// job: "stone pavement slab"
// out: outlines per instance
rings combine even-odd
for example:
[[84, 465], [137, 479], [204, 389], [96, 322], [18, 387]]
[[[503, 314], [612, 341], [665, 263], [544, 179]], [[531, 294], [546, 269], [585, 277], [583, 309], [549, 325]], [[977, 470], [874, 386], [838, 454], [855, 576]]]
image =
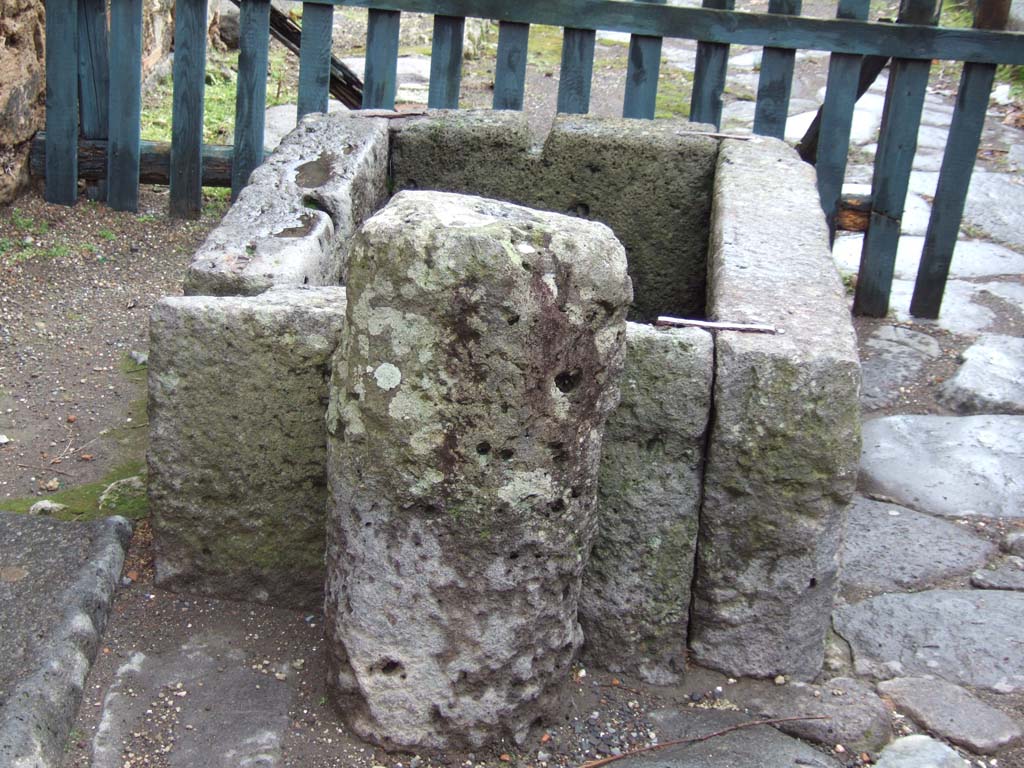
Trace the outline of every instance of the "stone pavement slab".
[[[965, 206], [963, 224], [985, 233], [988, 237], [1017, 249], [1024, 248], [1024, 228], [1020, 224], [1020, 211], [1024, 209], [1024, 182], [1019, 175], [989, 172], [976, 168], [972, 176]], [[938, 175], [938, 171], [916, 171], [911, 174], [909, 190], [913, 193], [934, 196]]]
[[935, 514], [956, 517], [974, 515], [1011, 518], [1024, 516], [1024, 416], [982, 416], [960, 417], [923, 416], [893, 416], [870, 420], [864, 424], [860, 483], [862, 490], [891, 497], [898, 503]]
[[0, 512], [0, 654], [4, 661], [0, 668], [0, 765], [10, 768], [56, 765], [78, 707], [85, 679], [97, 650], [120, 574], [131, 526], [122, 517], [89, 523], [72, 523]]
[[1024, 592], [1024, 558], [1011, 556], [993, 568], [975, 571], [972, 575], [971, 582], [974, 587], [984, 589], [994, 589], [1020, 591]]
[[969, 764], [953, 750], [941, 742], [924, 735], [910, 735], [894, 741], [882, 754], [874, 768], [969, 768]]
[[993, 334], [984, 336], [962, 353], [963, 363], [955, 375], [940, 388], [940, 398], [942, 402], [958, 412], [968, 414], [991, 413], [1024, 414], [1024, 338]]
[[950, 742], [980, 754], [989, 754], [1019, 741], [1024, 735], [1019, 724], [1001, 711], [986, 704], [962, 688], [946, 681], [931, 678], [916, 677], [896, 679], [879, 683], [878, 690], [891, 698], [899, 709], [907, 713], [924, 728]]
[[975, 335], [990, 329], [997, 320], [996, 312], [981, 303], [994, 297], [1012, 311], [1024, 311], [1024, 285], [1016, 282], [998, 282], [978, 283], [955, 279], [947, 281], [939, 319], [935, 321], [922, 320], [911, 317], [909, 310], [914, 284], [913, 280], [894, 279], [889, 302], [892, 314], [900, 322], [913, 321], [933, 325], [957, 334]]
[[[962, 239], [957, 242], [950, 267], [950, 276], [954, 278], [983, 277], [1024, 273], [1024, 255], [1002, 245], [981, 240]], [[915, 280], [925, 240], [923, 236], [904, 234], [899, 241], [894, 275], [898, 279]], [[863, 234], [849, 234], [837, 238], [833, 250], [834, 259], [842, 272], [858, 273], [863, 243]], [[917, 230], [922, 223], [918, 212], [910, 222]], [[923, 226], [927, 228], [927, 215], [923, 219]]]
[[899, 389], [915, 380], [925, 365], [941, 356], [941, 348], [937, 341], [927, 334], [898, 326], [882, 325], [875, 330], [865, 342], [868, 353], [861, 358], [862, 374], [861, 401], [864, 407], [870, 409], [882, 408], [894, 404], [899, 398]]
[[840, 579], [842, 592], [857, 591], [874, 593], [918, 589], [936, 581], [967, 572], [983, 563], [997, 551], [995, 545], [974, 535], [961, 526], [903, 507], [856, 496], [848, 511], [848, 521], [842, 556]]
[[906, 594], [886, 594], [837, 609], [833, 616], [835, 629], [852, 647], [856, 674], [882, 680], [900, 676], [932, 675], [956, 683], [1006, 693], [1024, 690], [1024, 593], [982, 590], [932, 590]]

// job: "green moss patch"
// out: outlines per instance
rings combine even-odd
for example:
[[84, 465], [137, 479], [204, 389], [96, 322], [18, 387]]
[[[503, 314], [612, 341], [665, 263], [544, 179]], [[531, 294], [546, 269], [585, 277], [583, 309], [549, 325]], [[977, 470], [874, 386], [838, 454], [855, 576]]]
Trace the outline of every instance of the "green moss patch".
[[76, 486], [41, 497], [29, 497], [1, 502], [0, 507], [3, 511], [18, 513], [27, 513], [34, 503], [45, 499], [67, 506], [65, 510], [51, 515], [57, 520], [91, 520], [100, 519], [113, 515], [120, 515], [133, 520], [145, 518], [148, 514], [148, 502], [145, 494], [125, 496], [118, 502], [101, 511], [99, 507], [99, 497], [112, 483], [126, 478], [144, 474], [144, 462], [138, 461], [123, 464], [114, 469], [99, 481]]

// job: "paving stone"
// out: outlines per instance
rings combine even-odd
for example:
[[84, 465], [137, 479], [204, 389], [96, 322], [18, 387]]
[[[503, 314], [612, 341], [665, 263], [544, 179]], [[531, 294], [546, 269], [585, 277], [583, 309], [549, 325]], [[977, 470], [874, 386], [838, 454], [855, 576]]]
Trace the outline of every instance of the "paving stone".
[[[264, 142], [264, 152], [269, 154], [275, 150], [285, 136], [297, 126], [297, 104], [283, 104], [268, 108], [265, 113]], [[331, 113], [348, 111], [344, 104], [334, 99], [330, 99], [328, 105], [328, 112]], [[226, 4], [236, 8], [230, 0], [225, 0]]]
[[[797, 766], [809, 766], [813, 768], [838, 768], [839, 763], [820, 751], [769, 726], [760, 726], [741, 729], [695, 744], [667, 748], [643, 755], [623, 759], [616, 762], [616, 768], [755, 768], [793, 768]], [[662, 742], [674, 739], [701, 737], [750, 720], [748, 716], [739, 712], [711, 709], [683, 708], [653, 711], [647, 715]]]
[[965, 414], [1024, 414], [1024, 338], [1001, 335], [984, 335], [961, 355], [963, 363], [955, 375], [940, 387], [940, 399], [952, 409]]
[[[120, 768], [124, 763], [124, 749], [135, 740], [134, 734], [152, 733], [154, 719], [173, 733], [173, 742], [166, 744], [170, 753], [163, 757], [168, 768], [251, 766], [274, 768], [282, 763], [282, 743], [289, 725], [288, 708], [294, 695], [288, 683], [253, 669], [245, 649], [249, 639], [230, 632], [215, 631], [189, 637], [184, 644], [153, 653], [134, 652], [119, 669], [103, 700], [101, 721], [92, 743], [92, 768]], [[147, 745], [140, 741], [137, 748], [144, 753]]]
[[1024, 624], [1020, 620], [1024, 612], [1024, 593], [993, 590], [932, 590], [905, 594], [886, 594], [837, 609], [834, 615], [835, 630], [851, 645], [856, 674], [877, 679], [888, 679], [900, 676], [932, 675], [959, 684], [1006, 693], [1024, 690]]
[[978, 588], [1024, 591], [1024, 559], [1016, 556], [1010, 556], [993, 568], [976, 571], [971, 578], [972, 585]]
[[[956, 245], [949, 273], [954, 278], [1014, 275], [1024, 272], [1024, 255], [1001, 245], [980, 240], [959, 240]], [[897, 279], [914, 280], [917, 273], [925, 237], [906, 234], [899, 239], [894, 275]], [[843, 272], [858, 273], [864, 237], [861, 233], [838, 237], [833, 247], [833, 254], [837, 264]], [[926, 229], [930, 212], [929, 208], [912, 224], [919, 225], [922, 233]]]
[[825, 716], [826, 720], [807, 720], [781, 723], [776, 727], [789, 735], [829, 747], [841, 744], [853, 754], [864, 751], [877, 752], [889, 742], [892, 735], [890, 715], [885, 705], [870, 686], [860, 681], [848, 678], [835, 678], [816, 685], [794, 681], [780, 686], [771, 681], [743, 680], [727, 689], [729, 700], [748, 710], [752, 716], [772, 719]]
[[1001, 548], [1006, 552], [1015, 556], [1024, 557], [1024, 530], [1012, 531], [1006, 534], [1000, 544]]
[[894, 279], [890, 296], [890, 307], [892, 315], [900, 322], [913, 322], [933, 325], [959, 335], [975, 335], [989, 328], [996, 319], [996, 314], [991, 309], [976, 302], [980, 291], [984, 290], [983, 285], [952, 279], [947, 281], [939, 318], [934, 321], [918, 319], [910, 315], [909, 308], [914, 287], [914, 281]]
[[970, 768], [968, 763], [948, 746], [925, 735], [911, 735], [896, 740], [885, 749], [874, 768]]
[[865, 343], [866, 347], [872, 351], [861, 360], [862, 376], [861, 403], [867, 408], [872, 409], [884, 407], [895, 403], [899, 396], [899, 388], [914, 381], [925, 364], [941, 356], [941, 348], [935, 339], [924, 333], [896, 326], [884, 325], [876, 329]]
[[933, 582], [967, 572], [986, 562], [996, 551], [995, 545], [970, 533], [965, 527], [899, 506], [856, 496], [848, 511], [848, 521], [842, 556], [840, 578], [843, 591], [864, 591], [874, 593], [889, 591], [920, 589]]
[[[1024, 209], [1024, 184], [1013, 174], [997, 173], [976, 169], [972, 176], [964, 211], [964, 224], [982, 231], [993, 239], [1015, 248], [1024, 248], [1024, 227], [1020, 226], [1019, 211]], [[937, 184], [938, 172], [915, 171], [910, 178], [910, 191], [919, 194], [933, 195]]]
[[934, 678], [915, 677], [890, 680], [877, 684], [879, 692], [891, 698], [899, 710], [907, 713], [921, 726], [930, 732], [952, 743], [980, 754], [990, 754], [1020, 741], [1024, 734], [1018, 724], [1003, 712], [983, 702], [959, 686]]
[[867, 421], [863, 427], [863, 447], [861, 461], [861, 488], [891, 498], [898, 503], [935, 514], [954, 517], [977, 515], [996, 517], [1024, 517], [1024, 496], [1021, 492], [1021, 479], [1024, 475], [1024, 416], [892, 416]]

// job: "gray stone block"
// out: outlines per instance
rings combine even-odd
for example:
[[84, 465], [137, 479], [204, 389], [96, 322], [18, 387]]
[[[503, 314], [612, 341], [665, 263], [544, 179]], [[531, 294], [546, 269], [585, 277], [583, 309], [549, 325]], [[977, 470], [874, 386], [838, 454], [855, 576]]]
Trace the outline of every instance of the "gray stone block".
[[345, 311], [345, 289], [337, 288], [278, 288], [256, 297], [176, 297], [163, 299], [153, 310], [150, 326], [149, 395], [149, 492], [156, 546], [157, 584], [171, 589], [296, 607], [318, 607], [322, 592], [324, 543], [326, 432], [324, 417], [330, 360], [340, 337]]
[[396, 189], [436, 189], [482, 195], [542, 209], [598, 220], [610, 226], [625, 247], [635, 295], [631, 319], [652, 320], [659, 314], [700, 316], [704, 314], [706, 259], [711, 197], [718, 141], [700, 134], [713, 127], [673, 120], [645, 121], [559, 115], [542, 148], [531, 148], [526, 117], [518, 112], [436, 112], [394, 127], [392, 162]]
[[917, 723], [930, 732], [952, 743], [979, 754], [991, 754], [1024, 738], [1021, 727], [1006, 714], [988, 705], [958, 686], [942, 680], [921, 677], [895, 679], [877, 684], [879, 692], [891, 698], [899, 709], [909, 714]]
[[684, 664], [693, 565], [701, 491], [705, 436], [709, 416], [713, 359], [712, 338], [706, 331], [695, 329], [661, 329], [631, 323], [627, 325], [627, 348], [621, 403], [609, 419], [604, 438], [598, 493], [599, 528], [585, 574], [580, 603], [580, 621], [584, 629], [586, 655], [591, 662], [614, 671], [624, 670], [639, 675], [648, 682], [664, 684], [674, 681]]
[[1024, 414], [1024, 338], [1001, 335], [985, 335], [961, 354], [963, 363], [954, 376], [940, 387], [940, 399], [948, 406], [961, 414]]
[[884, 750], [875, 766], [879, 768], [970, 768], [969, 764], [952, 749], [943, 743], [924, 735], [915, 734], [897, 739]]
[[[732, 674], [813, 678], [821, 670], [825, 637], [837, 584], [838, 555], [847, 505], [854, 490], [859, 449], [858, 357], [843, 288], [831, 259], [827, 230], [820, 209], [813, 170], [782, 142], [764, 138], [745, 142], [724, 140], [719, 156], [709, 258], [709, 316], [720, 321], [764, 323], [778, 328], [778, 335], [719, 331], [716, 337], [715, 414], [706, 467], [691, 629], [691, 647], [697, 661]], [[785, 189], [784, 200], [773, 192]]]
[[596, 525], [595, 501], [603, 424], [618, 402], [626, 338], [625, 315], [632, 297], [623, 249], [605, 225], [490, 200], [435, 192], [402, 192], [361, 228], [354, 241], [348, 286], [350, 309], [333, 373], [328, 415], [331, 498], [328, 527], [326, 618], [330, 688], [356, 734], [392, 748], [445, 750], [480, 745], [508, 737], [522, 744], [531, 725], [557, 707], [582, 637], [577, 618], [580, 582]]
[[275, 285], [340, 285], [351, 234], [359, 224], [383, 203], [387, 195], [388, 135], [386, 120], [342, 114], [307, 116], [251, 176], [248, 185], [193, 257], [184, 282], [186, 295], [255, 295]]

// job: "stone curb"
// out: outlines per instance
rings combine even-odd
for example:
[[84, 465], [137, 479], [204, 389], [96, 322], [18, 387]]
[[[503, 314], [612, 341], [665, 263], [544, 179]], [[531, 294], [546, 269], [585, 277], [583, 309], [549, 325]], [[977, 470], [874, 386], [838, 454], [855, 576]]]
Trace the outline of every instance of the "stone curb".
[[48, 768], [59, 765], [67, 738], [81, 702], [85, 680], [97, 652], [113, 598], [117, 588], [132, 527], [124, 517], [115, 516], [97, 523], [98, 530], [88, 559], [75, 581], [65, 592], [56, 608], [63, 616], [40, 650], [37, 669], [17, 686], [0, 712], [0, 764], [8, 768]]

